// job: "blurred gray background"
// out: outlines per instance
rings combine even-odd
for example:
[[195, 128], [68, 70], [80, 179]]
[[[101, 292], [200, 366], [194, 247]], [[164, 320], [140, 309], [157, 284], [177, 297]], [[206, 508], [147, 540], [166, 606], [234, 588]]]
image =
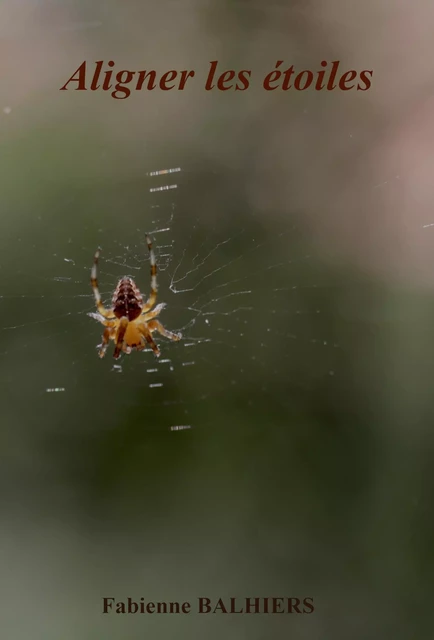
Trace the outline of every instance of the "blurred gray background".
[[[432, 638], [429, 608], [433, 594], [433, 294], [434, 284], [433, 143], [433, 6], [427, 1], [318, 2], [107, 2], [5, 0], [0, 6], [1, 68], [0, 366], [2, 403], [1, 627], [4, 637], [19, 639], [180, 638], [410, 639]], [[156, 363], [151, 353], [133, 353], [114, 368], [111, 346], [104, 361], [96, 357], [103, 327], [86, 315], [95, 308], [88, 278], [95, 248], [102, 244], [100, 287], [107, 302], [120, 276], [131, 273], [145, 294], [149, 289], [149, 263], [143, 236], [152, 231], [159, 265], [159, 301], [168, 302], [161, 318], [168, 329], [182, 329], [186, 338], [178, 345], [160, 341], [163, 362]], [[312, 596], [317, 610], [311, 615], [102, 616], [101, 597], [195, 602], [197, 597]], [[138, 91], [125, 100], [115, 100], [106, 92], [58, 91], [82, 61], [112, 60], [119, 69], [195, 69], [197, 78], [183, 91]], [[373, 86], [368, 92], [263, 91], [260, 81], [280, 59], [301, 69], [320, 69], [320, 60], [340, 60], [345, 69], [374, 69]], [[246, 92], [205, 92], [203, 86], [211, 59], [225, 68], [252, 70], [251, 86]], [[153, 177], [148, 172], [181, 167], [178, 173]], [[149, 191], [173, 183], [177, 189]]]

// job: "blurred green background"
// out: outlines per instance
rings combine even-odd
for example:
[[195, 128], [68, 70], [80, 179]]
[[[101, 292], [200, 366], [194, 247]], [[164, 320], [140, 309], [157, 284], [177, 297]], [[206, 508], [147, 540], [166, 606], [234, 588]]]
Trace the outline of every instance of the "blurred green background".
[[[0, 34], [3, 45], [1, 105], [0, 332], [2, 415], [2, 631], [7, 638], [221, 638], [335, 640], [351, 638], [431, 638], [429, 607], [433, 593], [433, 359], [433, 279], [429, 104], [427, 76], [414, 70], [431, 45], [428, 8], [418, 2], [409, 36], [414, 65], [403, 64], [386, 24], [397, 38], [407, 23], [407, 8], [383, 3], [217, 2], [44, 2], [1, 3]], [[181, 344], [160, 341], [163, 362], [156, 362], [151, 353], [132, 353], [113, 368], [112, 345], [103, 361], [96, 356], [102, 327], [86, 315], [95, 309], [89, 279], [94, 250], [101, 244], [100, 289], [107, 304], [119, 277], [132, 274], [143, 293], [149, 292], [149, 263], [143, 235], [152, 232], [159, 266], [159, 301], [168, 303], [160, 318], [167, 328], [185, 333]], [[101, 597], [195, 602], [198, 597], [314, 597], [313, 615], [102, 616]], [[196, 69], [196, 81], [182, 92], [141, 92], [119, 101], [102, 92], [58, 91], [81, 62], [114, 59], [117, 69]], [[340, 60], [344, 68], [374, 68], [374, 87], [367, 93], [264, 92], [259, 81], [280, 59], [314, 71], [322, 60]], [[210, 60], [218, 59], [223, 68], [252, 69], [252, 84], [247, 92], [206, 93], [202, 88]], [[148, 172], [179, 167], [181, 171], [153, 178]], [[178, 188], [157, 192], [150, 189], [172, 184]], [[392, 57], [401, 68], [401, 76], [389, 65]]]

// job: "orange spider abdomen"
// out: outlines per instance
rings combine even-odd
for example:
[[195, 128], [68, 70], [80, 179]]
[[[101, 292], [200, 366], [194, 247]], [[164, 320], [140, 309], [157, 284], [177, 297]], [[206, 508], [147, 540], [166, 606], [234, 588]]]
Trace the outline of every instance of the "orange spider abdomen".
[[114, 315], [118, 318], [127, 317], [129, 321], [133, 321], [141, 314], [143, 303], [142, 297], [139, 290], [132, 279], [124, 276], [119, 282], [114, 293], [112, 303]]

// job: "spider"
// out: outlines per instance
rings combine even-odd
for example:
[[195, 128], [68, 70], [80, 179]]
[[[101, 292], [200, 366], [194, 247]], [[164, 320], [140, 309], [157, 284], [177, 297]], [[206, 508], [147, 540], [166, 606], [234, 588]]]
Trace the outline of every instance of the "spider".
[[157, 299], [157, 269], [155, 256], [149, 235], [146, 234], [146, 240], [149, 251], [151, 271], [151, 288], [148, 300], [144, 303], [140, 292], [133, 279], [129, 277], [124, 277], [120, 279], [113, 294], [111, 309], [105, 308], [102, 302], [97, 280], [98, 264], [101, 248], [96, 251], [91, 272], [91, 284], [96, 301], [97, 313], [88, 314], [105, 326], [99, 352], [100, 358], [104, 357], [110, 340], [115, 342], [114, 358], [118, 359], [122, 351], [128, 354], [134, 349], [144, 350], [148, 344], [156, 356], [160, 357], [160, 351], [152, 336], [155, 331], [173, 341], [179, 341], [183, 335], [166, 330], [156, 318], [167, 304], [161, 302], [152, 311]]

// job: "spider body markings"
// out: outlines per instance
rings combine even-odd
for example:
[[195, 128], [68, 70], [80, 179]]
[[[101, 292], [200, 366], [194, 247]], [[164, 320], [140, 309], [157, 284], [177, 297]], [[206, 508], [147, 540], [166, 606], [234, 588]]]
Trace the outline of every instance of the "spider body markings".
[[99, 352], [100, 358], [104, 357], [110, 340], [115, 342], [114, 358], [119, 358], [121, 352], [131, 353], [132, 349], [143, 350], [149, 345], [156, 356], [160, 356], [160, 351], [151, 334], [156, 332], [173, 341], [179, 341], [183, 335], [166, 330], [162, 324], [156, 319], [166, 304], [162, 303], [155, 306], [157, 298], [157, 269], [155, 256], [150, 238], [147, 234], [146, 239], [150, 256], [151, 274], [151, 286], [149, 298], [145, 303], [139, 289], [132, 278], [124, 277], [120, 279], [113, 294], [111, 309], [104, 308], [98, 286], [98, 264], [101, 248], [96, 251], [91, 272], [91, 284], [95, 298], [97, 313], [88, 314], [105, 326]]

